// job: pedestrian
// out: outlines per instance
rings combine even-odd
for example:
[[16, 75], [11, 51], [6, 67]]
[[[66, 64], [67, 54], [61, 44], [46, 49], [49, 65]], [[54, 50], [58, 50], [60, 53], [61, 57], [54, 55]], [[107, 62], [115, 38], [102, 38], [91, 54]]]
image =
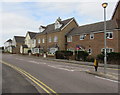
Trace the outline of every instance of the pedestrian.
[[96, 71], [97, 73], [98, 66], [98, 62], [96, 58], [94, 61], [95, 72]]

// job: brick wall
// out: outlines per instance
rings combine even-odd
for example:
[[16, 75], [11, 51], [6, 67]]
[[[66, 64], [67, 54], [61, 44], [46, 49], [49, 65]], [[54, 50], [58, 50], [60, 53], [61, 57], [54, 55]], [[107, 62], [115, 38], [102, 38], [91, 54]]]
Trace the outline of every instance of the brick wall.
[[[80, 35], [73, 36], [72, 38], [72, 42], [69, 42], [67, 48], [70, 49], [68, 48], [72, 49], [76, 49], [76, 45], [81, 45], [86, 48], [84, 49], [86, 50], [90, 49], [88, 48], [92, 49], [92, 56], [96, 56], [96, 55], [101, 53], [101, 49], [104, 48], [104, 33], [95, 33], [94, 35], [94, 39], [90, 39], [90, 34], [87, 34], [84, 40], [78, 40], [80, 39]], [[113, 39], [107, 39], [107, 48], [113, 48], [115, 52], [118, 52], [119, 51], [118, 46], [118, 31], [113, 31]], [[119, 39], [120, 41], [120, 38]]]
[[[55, 45], [56, 44], [58, 45], [60, 50], [65, 50], [65, 34], [70, 31], [69, 30], [71, 30], [72, 28], [77, 27], [77, 25], [76, 22], [73, 20], [71, 23], [69, 23], [69, 25], [61, 31], [57, 32], [48, 33], [48, 34], [41, 34], [39, 36], [36, 37], [36, 44], [38, 46], [40, 45], [41, 47], [44, 47], [46, 49], [46, 46], [48, 48]], [[38, 41], [40, 37], [40, 39], [43, 39], [43, 38], [45, 39], [45, 43], [42, 43], [42, 40], [41, 40], [41, 43], [39, 45]], [[56, 36], [58, 37], [58, 42], [54, 42], [54, 38]], [[49, 37], [51, 37], [52, 38], [52, 42], [49, 43]], [[47, 41], [47, 42], [46, 41]], [[46, 44], [47, 43], [47, 44]]]

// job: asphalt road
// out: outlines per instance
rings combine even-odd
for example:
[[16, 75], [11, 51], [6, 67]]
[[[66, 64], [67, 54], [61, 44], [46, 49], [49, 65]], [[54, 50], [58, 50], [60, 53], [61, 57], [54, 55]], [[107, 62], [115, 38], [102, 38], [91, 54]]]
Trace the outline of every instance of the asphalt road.
[[[30, 82], [37, 88], [40, 93], [79, 93], [118, 93], [118, 82], [113, 80], [111, 80], [86, 73], [85, 71], [88, 70], [93, 70], [94, 68], [89, 66], [69, 64], [67, 63], [53, 61], [40, 59], [30, 58], [25, 56], [21, 56], [13, 54], [3, 54], [2, 58], [6, 63], [8, 65], [17, 70], [26, 77], [29, 81]], [[113, 74], [118, 75], [118, 70], [110, 69], [111, 68], [107, 69], [108, 72]], [[99, 68], [99, 70], [103, 70], [103, 68]], [[7, 84], [9, 87], [9, 83], [7, 83]]]
[[3, 94], [8, 93], [36, 93], [36, 95], [38, 94], [39, 95], [38, 93], [39, 93], [35, 87], [20, 74], [11, 68], [3, 64], [2, 67], [2, 75], [3, 73], [2, 82], [2, 92]]

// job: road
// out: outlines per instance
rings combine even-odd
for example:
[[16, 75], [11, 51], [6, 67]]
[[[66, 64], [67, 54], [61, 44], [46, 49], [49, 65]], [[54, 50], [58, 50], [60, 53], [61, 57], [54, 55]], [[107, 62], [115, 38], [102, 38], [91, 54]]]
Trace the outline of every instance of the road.
[[[73, 64], [71, 64], [60, 62], [52, 61], [48, 60], [44, 60], [40, 58], [31, 58], [14, 54], [3, 54], [2, 59], [5, 63], [5, 64], [10, 66], [14, 69], [19, 72], [29, 80], [37, 89], [40, 93], [118, 93], [118, 82], [113, 80], [111, 80], [86, 73], [87, 70], [93, 70], [93, 67], [89, 66]], [[118, 70], [116, 69], [112, 69], [108, 68], [107, 70], [108, 72], [113, 74], [118, 75]], [[103, 68], [99, 68], [99, 71], [103, 71]], [[9, 87], [9, 82], [8, 85]]]

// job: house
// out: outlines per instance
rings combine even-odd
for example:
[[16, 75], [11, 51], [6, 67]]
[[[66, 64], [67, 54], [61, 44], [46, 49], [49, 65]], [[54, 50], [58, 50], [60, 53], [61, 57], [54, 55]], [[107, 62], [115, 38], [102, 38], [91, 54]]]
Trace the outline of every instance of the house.
[[12, 40], [11, 39], [7, 40], [4, 44], [4, 52], [7, 52], [12, 53], [11, 47], [12, 45]]
[[0, 54], [3, 53], [4, 53], [4, 47], [0, 47]]
[[[67, 50], [75, 51], [78, 50], [84, 50], [88, 52], [89, 54], [90, 55], [94, 57], [98, 55], [99, 54], [104, 51], [104, 22], [97, 22], [99, 23], [94, 23], [90, 24], [77, 27], [71, 30], [67, 35]], [[107, 52], [120, 52], [120, 0], [117, 4], [117, 5], [111, 20], [108, 20], [106, 23], [107, 31], [106, 29], [107, 47]]]
[[12, 47], [11, 45], [12, 51], [12, 53], [20, 53], [20, 46], [24, 44], [24, 41], [25, 37], [21, 36], [14, 36], [12, 42]]
[[64, 50], [68, 49], [66, 47], [66, 40], [65, 42], [66, 38], [65, 40], [66, 35], [69, 31], [75, 27], [78, 27], [78, 25], [75, 19], [74, 18], [70, 18], [65, 20], [61, 20], [60, 16], [58, 19], [56, 19], [55, 23], [47, 25], [48, 26], [40, 26], [39, 29], [39, 33], [35, 36], [36, 40], [36, 48], [34, 48], [37, 53], [44, 54], [42, 53], [47, 52], [48, 55], [54, 55], [55, 53], [55, 51], [60, 50]]
[[[104, 22], [100, 22], [98, 23], [90, 24], [88, 25], [80, 26], [76, 28], [75, 28], [68, 33], [67, 36], [67, 49], [73, 51], [77, 51], [77, 50], [79, 46], [79, 50], [83, 50], [88, 51], [89, 55], [95, 56], [99, 54], [104, 51]], [[108, 21], [107, 22], [107, 34], [106, 32], [107, 40], [107, 52], [120, 52], [120, 47], [118, 47], [118, 42], [119, 44], [118, 38], [118, 34], [120, 31], [119, 32], [120, 27], [118, 27], [118, 23], [114, 20], [110, 20]]]
[[120, 20], [120, 0], [119, 0], [114, 11], [111, 19], [113, 20], [114, 18], [116, 20]]
[[26, 34], [25, 38], [24, 42], [25, 41], [23, 45], [20, 46], [20, 53], [24, 54], [28, 54], [29, 52], [34, 53], [33, 50], [33, 49], [36, 45], [36, 39], [33, 37], [35, 37], [37, 33], [28, 31]]

